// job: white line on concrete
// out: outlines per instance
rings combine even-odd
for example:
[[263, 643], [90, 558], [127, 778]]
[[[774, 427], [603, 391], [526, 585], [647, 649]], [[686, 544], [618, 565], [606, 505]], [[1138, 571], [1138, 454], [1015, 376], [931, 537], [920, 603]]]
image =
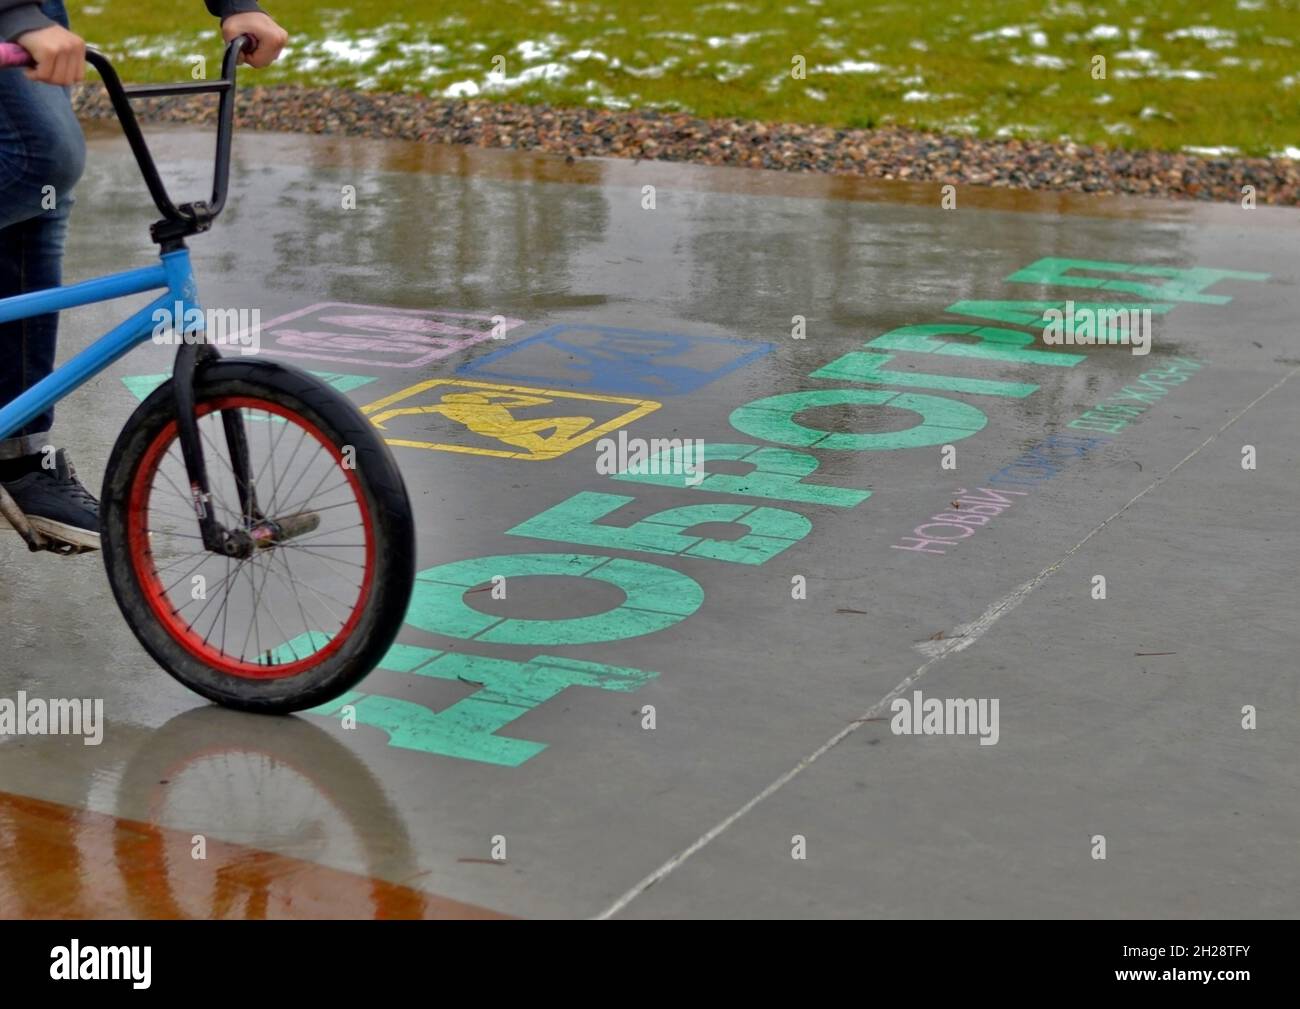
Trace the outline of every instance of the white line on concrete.
[[923, 643], [929, 658], [876, 703], [736, 810], [633, 886], [594, 918], [599, 920], [613, 917], [649, 888], [661, 881], [762, 802], [774, 794], [868, 721], [879, 716], [889, 703], [908, 689], [932, 667], [947, 657], [972, 645], [1002, 617], [1014, 609], [1098, 533], [1150, 492], [1162, 484], [1256, 405], [1279, 388], [1300, 371], [1297, 366], [1253, 400], [1172, 467], [1096, 526], [1052, 564], [996, 601], [975, 621], [958, 626], [943, 639]]

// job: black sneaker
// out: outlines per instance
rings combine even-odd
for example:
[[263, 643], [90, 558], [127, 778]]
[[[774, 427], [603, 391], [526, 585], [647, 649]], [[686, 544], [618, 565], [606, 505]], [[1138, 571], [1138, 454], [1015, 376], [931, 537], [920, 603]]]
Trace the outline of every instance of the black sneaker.
[[[4, 483], [4, 487], [34, 528], [47, 537], [85, 549], [100, 549], [98, 501], [78, 480], [65, 451], [60, 449], [55, 454], [55, 467], [51, 470], [39, 469], [13, 481]], [[10, 528], [9, 523], [0, 515], [0, 528]]]

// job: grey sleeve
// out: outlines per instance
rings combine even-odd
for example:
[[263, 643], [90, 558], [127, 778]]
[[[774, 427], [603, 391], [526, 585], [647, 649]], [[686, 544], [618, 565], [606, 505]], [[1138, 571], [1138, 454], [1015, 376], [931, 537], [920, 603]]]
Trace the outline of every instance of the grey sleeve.
[[263, 11], [255, 0], [205, 0], [205, 5], [212, 15], [223, 19], [236, 13], [257, 12]]
[[0, 0], [0, 39], [12, 41], [23, 33], [52, 26], [56, 23], [41, 13], [39, 4], [30, 0]]
[[[27, 32], [52, 26], [56, 23], [40, 12], [40, 3], [33, 0], [0, 0], [0, 39], [10, 41]], [[212, 15], [223, 19], [235, 13], [260, 12], [261, 8], [255, 0], [205, 0], [205, 5]]]

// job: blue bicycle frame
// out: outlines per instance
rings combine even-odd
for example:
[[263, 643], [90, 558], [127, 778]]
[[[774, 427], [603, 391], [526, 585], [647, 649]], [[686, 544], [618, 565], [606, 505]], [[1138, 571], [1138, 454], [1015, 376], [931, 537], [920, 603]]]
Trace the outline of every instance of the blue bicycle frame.
[[[185, 238], [207, 230], [225, 205], [228, 184], [236, 69], [240, 53], [254, 51], [258, 41], [247, 34], [232, 40], [225, 49], [220, 80], [124, 87], [108, 60], [95, 50], [87, 50], [86, 59], [99, 73], [154, 203], [164, 216], [150, 226], [150, 235], [160, 248], [160, 264], [0, 300], [0, 323], [152, 291], [166, 292], [0, 409], [0, 439], [11, 435], [153, 335], [161, 312], [171, 323], [170, 332], [188, 335], [200, 329], [187, 324], [200, 307]], [[174, 205], [166, 191], [130, 105], [132, 97], [152, 98], [198, 92], [219, 94], [212, 199]], [[176, 408], [178, 433], [204, 546], [231, 556], [243, 556], [253, 548], [245, 531], [225, 529], [212, 514], [207, 476], [195, 412], [195, 380], [200, 370], [221, 357], [213, 345], [189, 339], [180, 340], [170, 385]], [[247, 464], [247, 444], [241, 420], [237, 416], [222, 414], [243, 515], [256, 518], [259, 514]], [[12, 520], [33, 550], [49, 548], [29, 527]], [[0, 493], [0, 505], [8, 518], [13, 509]]]
[[[110, 62], [100, 53], [88, 48], [85, 60], [98, 71], [154, 202], [164, 217], [151, 226], [151, 235], [162, 251], [159, 265], [0, 300], [0, 323], [156, 290], [166, 292], [0, 410], [0, 439], [10, 435], [149, 338], [155, 329], [155, 312], [166, 309], [178, 333], [189, 310], [199, 308], [185, 237], [206, 231], [224, 206], [228, 185], [236, 70], [240, 53], [254, 51], [258, 40], [245, 34], [227, 44], [220, 80], [124, 87]], [[132, 98], [153, 98], [198, 92], [219, 94], [212, 200], [175, 205], [167, 194], [131, 106]], [[178, 354], [177, 377], [190, 387], [196, 354]], [[178, 320], [173, 314], [179, 304], [182, 314]]]
[[74, 284], [0, 299], [0, 323], [7, 322], [160, 289], [166, 292], [76, 355], [45, 378], [0, 409], [0, 439], [6, 438], [141, 344], [150, 340], [156, 328], [157, 313], [164, 312], [176, 321], [176, 331], [192, 309], [198, 309], [196, 289], [187, 248], [162, 253], [160, 264]]

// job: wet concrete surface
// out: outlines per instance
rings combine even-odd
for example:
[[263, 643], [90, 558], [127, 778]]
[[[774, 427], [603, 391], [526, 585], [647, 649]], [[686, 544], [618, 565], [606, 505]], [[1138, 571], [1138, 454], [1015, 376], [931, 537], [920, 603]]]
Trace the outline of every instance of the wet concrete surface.
[[[15, 537], [2, 543], [0, 696], [103, 697], [107, 726], [101, 746], [68, 737], [0, 737], [0, 789], [65, 809], [92, 852], [114, 816], [170, 837], [159, 873], [187, 915], [386, 914], [373, 886], [323, 908], [295, 895], [295, 872], [273, 872], [279, 903], [251, 884], [233, 896], [193, 867], [187, 843], [201, 833], [231, 867], [251, 851], [417, 893], [440, 909], [532, 916], [1294, 916], [1300, 909], [1296, 626], [1297, 343], [1294, 212], [964, 190], [951, 211], [926, 187], [376, 143], [261, 135], [238, 137], [230, 207], [213, 232], [191, 242], [204, 304], [261, 309], [264, 352], [327, 374], [395, 438], [444, 448], [395, 447], [416, 510], [423, 583], [397, 652], [350, 697], [362, 724], [346, 730], [334, 710], [279, 721], [212, 709], [152, 665], [118, 615], [98, 559], [30, 557]], [[1134, 300], [1133, 290], [1007, 280], [1046, 257], [1253, 273], [1162, 298], [1149, 357], [1118, 347], [1057, 347], [1086, 357], [1072, 367], [892, 349], [889, 384], [811, 374], [899, 327], [940, 323], [1031, 331], [1026, 324], [946, 311], [960, 301]], [[547, 459], [431, 415], [381, 415], [487, 385], [546, 392], [544, 407], [636, 436], [807, 452], [820, 464], [803, 485], [871, 492], [801, 501], [614, 479], [598, 471], [595, 439]], [[78, 279], [149, 262], [148, 204], [124, 143], [96, 134], [74, 217], [67, 278]], [[61, 406], [57, 437], [96, 486], [116, 432], [171, 352], [146, 345]], [[644, 634], [577, 644], [572, 620], [617, 608], [625, 597], [613, 584], [507, 559], [477, 566], [463, 588], [502, 573], [507, 598], [449, 590], [451, 562], [519, 554], [612, 557], [687, 575], [631, 579], [653, 599], [626, 617]], [[129, 893], [138, 853], [33, 869], [33, 819], [12, 809], [0, 810], [0, 914], [33, 914], [61, 871], [89, 893]], [[799, 443], [771, 403], [732, 413], [766, 396], [843, 388], [941, 396], [987, 417], [973, 434], [967, 410], [938, 444], [861, 448], [823, 434], [906, 432], [916, 413], [844, 399], [796, 414], [814, 433]], [[893, 734], [888, 699], [917, 690], [927, 697], [999, 699], [1000, 739]], [[1018, 459], [1010, 505], [929, 553], [893, 548]], [[358, 315], [506, 330], [435, 358], [371, 327], [353, 344]], [[154, 131], [176, 188], [199, 195], [209, 166], [207, 133]], [[1168, 378], [1115, 432], [1067, 425], [1156, 370]], [[631, 498], [583, 534], [548, 511], [581, 493]], [[65, 356], [128, 313], [127, 302], [66, 316]], [[1068, 460], [1022, 457], [1049, 437], [1109, 439]], [[671, 370], [636, 354], [665, 335], [692, 338]], [[616, 532], [665, 509], [703, 505], [746, 507]], [[1075, 270], [1073, 277], [1158, 284], [1178, 278]], [[737, 542], [752, 507], [765, 507], [766, 538]], [[1038, 386], [944, 388], [926, 375]], [[535, 659], [564, 664], [574, 684], [558, 690]], [[689, 531], [687, 553], [662, 545], [665, 533]], [[483, 673], [465, 655], [512, 662]], [[747, 472], [736, 462], [709, 464], [709, 474]]]

